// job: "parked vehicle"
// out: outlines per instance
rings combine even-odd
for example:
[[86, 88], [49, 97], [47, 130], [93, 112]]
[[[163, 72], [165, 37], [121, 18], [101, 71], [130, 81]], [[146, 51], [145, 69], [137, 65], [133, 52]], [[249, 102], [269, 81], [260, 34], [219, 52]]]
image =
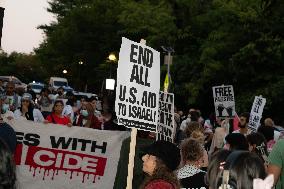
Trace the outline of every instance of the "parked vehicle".
[[60, 87], [63, 87], [65, 91], [73, 91], [73, 87], [72, 89], [68, 84], [68, 82], [66, 78], [56, 77], [50, 77], [49, 84], [49, 89], [54, 92], [55, 91]]
[[17, 77], [13, 76], [0, 76], [0, 80], [4, 81], [3, 82], [3, 85], [6, 86], [7, 82], [11, 81], [15, 84], [15, 88], [18, 90], [21, 90], [26, 91], [27, 86], [28, 85], [20, 81]]
[[29, 83], [28, 86], [31, 86], [31, 88], [36, 94], [40, 94], [41, 90], [43, 89], [45, 85], [43, 83], [37, 82], [31, 82], [33, 83]]

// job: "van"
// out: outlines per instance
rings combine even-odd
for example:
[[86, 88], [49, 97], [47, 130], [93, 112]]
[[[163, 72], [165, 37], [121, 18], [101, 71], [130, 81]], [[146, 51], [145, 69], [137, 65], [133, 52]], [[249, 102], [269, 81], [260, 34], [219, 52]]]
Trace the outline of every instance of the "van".
[[68, 87], [68, 82], [66, 78], [56, 77], [50, 77], [49, 83], [49, 87], [51, 91], [55, 91], [60, 87]]

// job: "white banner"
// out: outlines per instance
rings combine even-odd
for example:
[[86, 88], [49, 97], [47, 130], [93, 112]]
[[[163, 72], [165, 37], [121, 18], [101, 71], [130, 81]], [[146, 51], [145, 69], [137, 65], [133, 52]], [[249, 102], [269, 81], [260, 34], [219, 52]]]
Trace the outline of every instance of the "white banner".
[[251, 111], [250, 116], [248, 127], [254, 132], [256, 132], [258, 127], [259, 127], [260, 123], [260, 121], [262, 117], [263, 110], [266, 103], [266, 99], [260, 96], [255, 96], [254, 103], [253, 103]]
[[117, 79], [116, 96], [115, 109], [119, 123], [130, 128], [137, 128], [141, 130], [156, 132], [156, 129], [158, 121], [158, 106], [159, 100], [160, 78], [160, 56], [159, 52], [145, 45], [131, 41], [123, 37], [119, 57], [117, 73]]
[[61, 126], [61, 125], [35, 123], [30, 121], [24, 121], [13, 121], [11, 125], [15, 129], [17, 136], [17, 146], [15, 158], [17, 173], [17, 188], [26, 189], [89, 189], [112, 189], [114, 184], [122, 141], [129, 136], [129, 132], [113, 131], [103, 131], [86, 128]]
[[217, 117], [225, 118], [226, 117], [233, 118], [235, 115], [235, 103], [233, 87], [232, 85], [226, 85], [228, 86], [221, 85], [223, 86], [214, 86], [213, 89], [213, 95], [215, 108], [216, 116]]
[[159, 120], [157, 130], [157, 134], [156, 139], [158, 140], [162, 140], [169, 141], [173, 143], [174, 142], [175, 130], [174, 109], [174, 94], [172, 93], [165, 93], [162, 91], [160, 91], [159, 110]]

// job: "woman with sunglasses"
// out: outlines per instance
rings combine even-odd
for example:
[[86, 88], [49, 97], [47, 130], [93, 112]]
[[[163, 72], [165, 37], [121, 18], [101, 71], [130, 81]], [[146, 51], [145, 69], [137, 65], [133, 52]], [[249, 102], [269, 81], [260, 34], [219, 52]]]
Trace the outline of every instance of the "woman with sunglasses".
[[30, 120], [36, 122], [44, 122], [44, 118], [42, 114], [39, 110], [35, 108], [32, 102], [32, 96], [28, 93], [24, 93], [21, 99], [21, 105], [19, 109], [15, 110], [14, 115], [15, 119], [18, 119], [23, 118], [27, 120]]
[[65, 125], [69, 127], [71, 127], [72, 126], [71, 119], [67, 116], [62, 115], [63, 110], [64, 106], [64, 104], [62, 100], [56, 100], [53, 107], [52, 113], [49, 115], [47, 117], [44, 123], [51, 123], [56, 124]]

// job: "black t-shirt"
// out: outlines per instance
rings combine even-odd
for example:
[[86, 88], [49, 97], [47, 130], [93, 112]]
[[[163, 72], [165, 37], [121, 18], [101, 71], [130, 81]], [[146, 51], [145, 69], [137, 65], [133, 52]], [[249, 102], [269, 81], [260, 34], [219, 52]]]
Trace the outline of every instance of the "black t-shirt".
[[206, 184], [205, 183], [205, 174], [207, 173], [203, 172], [199, 172], [192, 176], [180, 179], [180, 183], [182, 187], [180, 188], [193, 189], [206, 189], [208, 188]]

